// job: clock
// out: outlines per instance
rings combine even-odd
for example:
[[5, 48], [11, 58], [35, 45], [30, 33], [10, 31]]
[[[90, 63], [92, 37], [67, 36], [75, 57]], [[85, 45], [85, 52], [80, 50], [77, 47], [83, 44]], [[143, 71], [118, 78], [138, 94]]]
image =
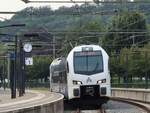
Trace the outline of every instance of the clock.
[[32, 50], [32, 45], [29, 43], [25, 43], [27, 44], [24, 44], [23, 48], [25, 52], [31, 52]]

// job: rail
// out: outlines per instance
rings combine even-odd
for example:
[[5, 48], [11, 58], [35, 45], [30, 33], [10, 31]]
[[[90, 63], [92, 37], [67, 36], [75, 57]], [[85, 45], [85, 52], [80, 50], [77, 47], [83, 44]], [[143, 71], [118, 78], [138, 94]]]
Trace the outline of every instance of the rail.
[[146, 103], [141, 101], [130, 99], [123, 98], [117, 97], [110, 97], [110, 100], [122, 102], [131, 104], [132, 105], [136, 106], [144, 110], [145, 112], [150, 113], [150, 103]]
[[[104, 108], [100, 107], [99, 109], [95, 110], [87, 110], [90, 111], [92, 113], [92, 112], [95, 113], [106, 113], [106, 110]], [[70, 113], [86, 113], [88, 111], [86, 110], [82, 110], [79, 108], [78, 108], [74, 111]]]
[[[146, 103], [141, 101], [130, 99], [115, 97], [110, 97], [111, 102], [112, 101], [115, 101], [124, 103], [135, 106], [136, 107], [140, 109], [145, 113], [150, 113], [150, 103]], [[81, 107], [77, 107], [70, 113], [107, 113], [107, 109], [103, 106], [101, 106], [95, 109], [90, 110], [89, 108], [89, 110], [81, 109], [79, 108]]]

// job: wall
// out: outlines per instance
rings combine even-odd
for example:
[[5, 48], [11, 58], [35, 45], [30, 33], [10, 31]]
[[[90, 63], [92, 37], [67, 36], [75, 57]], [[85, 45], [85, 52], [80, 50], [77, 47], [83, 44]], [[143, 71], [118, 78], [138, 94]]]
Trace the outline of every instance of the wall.
[[150, 102], [150, 89], [138, 89], [124, 88], [112, 88], [112, 96], [115, 97], [119, 97], [133, 99], [142, 101], [146, 102]]

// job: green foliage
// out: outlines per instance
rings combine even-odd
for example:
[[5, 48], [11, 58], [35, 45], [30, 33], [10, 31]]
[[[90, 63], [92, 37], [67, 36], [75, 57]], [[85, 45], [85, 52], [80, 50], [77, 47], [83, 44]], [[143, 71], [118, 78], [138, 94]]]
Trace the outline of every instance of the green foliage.
[[0, 54], [3, 55], [8, 51], [8, 47], [6, 45], [2, 44], [0, 44]]
[[29, 80], [33, 80], [44, 79], [46, 82], [49, 76], [49, 66], [51, 62], [51, 60], [49, 56], [45, 57], [47, 56], [42, 56], [44, 57], [34, 57], [33, 60], [33, 66], [27, 66], [27, 70], [26, 68], [27, 72], [27, 79]]
[[[97, 44], [101, 45], [106, 49], [110, 56], [110, 71], [112, 76], [124, 77], [128, 72], [128, 76], [141, 77], [147, 72], [150, 73], [150, 56], [149, 52], [146, 51], [150, 49], [150, 44], [146, 44], [143, 42], [148, 42], [148, 36], [143, 34], [138, 35], [133, 33], [131, 34], [119, 34], [118, 31], [126, 32], [131, 31], [141, 32], [144, 31], [149, 31], [146, 29], [150, 29], [148, 23], [150, 23], [150, 16], [145, 15], [140, 13], [136, 11], [133, 11], [135, 7], [139, 10], [147, 11], [150, 10], [149, 6], [144, 4], [136, 6], [137, 5], [126, 5], [125, 11], [121, 5], [113, 4], [105, 4], [97, 6], [88, 4], [84, 4], [80, 6], [76, 5], [69, 8], [65, 7], [62, 7], [57, 10], [53, 11], [51, 8], [47, 7], [33, 8], [34, 7], [27, 8], [16, 14], [12, 19], [8, 21], [0, 22], [0, 25], [5, 25], [13, 23], [25, 23], [26, 27], [19, 29], [15, 29], [9, 28], [1, 31], [5, 33], [15, 34], [21, 31], [31, 32], [34, 31], [46, 31], [44, 30], [51, 31], [62, 30], [70, 32], [71, 31], [77, 31], [77, 33], [68, 33], [64, 36], [60, 37], [62, 41], [62, 46], [60, 52], [58, 56], [66, 56], [72, 48], [72, 47], [83, 44]], [[27, 74], [27, 80], [43, 79], [47, 79], [49, 75], [49, 66], [52, 60], [50, 57], [34, 57], [34, 66], [27, 66], [26, 70]], [[89, 31], [104, 32], [108, 32], [105, 36], [87, 35], [80, 33], [89, 32]], [[110, 12], [117, 15], [112, 17], [112, 18], [108, 15], [102, 15], [104, 16], [99, 15], [102, 11]], [[0, 54], [6, 53], [7, 48], [0, 44]], [[92, 15], [93, 11], [97, 13], [97, 15]], [[114, 33], [108, 33], [113, 31]], [[133, 37], [136, 39], [133, 41]], [[120, 55], [116, 55], [117, 52]], [[111, 18], [111, 21], [107, 21], [110, 19]], [[120, 11], [124, 10], [124, 12]], [[133, 42], [135, 43], [133, 46]]]
[[[127, 47], [127, 48], [132, 46], [134, 44], [138, 43], [143, 44], [146, 39], [148, 38], [146, 34], [143, 33], [143, 31], [147, 32], [146, 21], [144, 15], [141, 14], [137, 12], [124, 12], [120, 15], [114, 16], [111, 21], [110, 23], [111, 23], [108, 27], [108, 35], [107, 33], [104, 40], [104, 46], [109, 46], [108, 49], [110, 52], [110, 49], [114, 51], [115, 51], [119, 52], [122, 48]], [[134, 33], [128, 33], [131, 32], [138, 32], [138, 34]], [[121, 32], [128, 32], [126, 33], [119, 33]], [[113, 32], [114, 33], [109, 33], [109, 32]]]
[[[0, 56], [1, 58], [0, 58], [0, 78], [1, 76], [4, 76], [4, 74], [6, 74], [6, 72], [4, 72], [7, 67], [6, 67], [6, 64], [5, 63], [7, 62], [3, 60], [6, 60], [6, 58], [3, 57], [5, 56], [8, 50], [8, 47], [6, 45], [0, 43]], [[3, 56], [2, 58], [1, 56]], [[4, 63], [5, 62], [5, 63]], [[5, 75], [6, 76], [6, 75]]]
[[65, 56], [69, 53], [72, 48], [78, 45], [87, 44], [99, 44], [99, 40], [102, 38], [98, 36], [88, 35], [81, 35], [81, 33], [89, 32], [90, 31], [100, 32], [104, 29], [101, 28], [104, 28], [100, 19], [94, 19], [96, 20], [92, 20], [87, 23], [87, 24], [77, 27], [71, 30], [76, 31], [78, 32], [74, 34], [70, 33], [71, 34], [66, 34], [65, 38], [63, 42], [63, 46], [61, 50], [61, 55]]
[[[129, 49], [125, 48], [121, 50], [120, 55], [111, 57], [111, 66], [112, 76], [116, 76], [115, 75], [123, 77], [124, 77], [126, 73], [129, 79], [130, 76], [131, 77], [136, 77], [140, 78], [145, 77], [145, 75], [147, 72], [149, 76], [150, 72], [150, 54], [149, 47], [150, 49], [150, 44], [146, 44], [145, 47], [141, 48], [131, 48]], [[150, 79], [150, 76], [149, 77]]]

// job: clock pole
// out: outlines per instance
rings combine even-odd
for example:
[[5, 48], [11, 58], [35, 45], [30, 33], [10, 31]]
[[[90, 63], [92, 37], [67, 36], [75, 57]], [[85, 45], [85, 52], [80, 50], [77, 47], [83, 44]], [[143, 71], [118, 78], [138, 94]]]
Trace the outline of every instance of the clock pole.
[[23, 76], [24, 68], [24, 67], [23, 63], [24, 65], [23, 61], [24, 63], [23, 55], [23, 50], [22, 41], [20, 38], [19, 43], [19, 73], [18, 71], [19, 75], [18, 78], [19, 88], [18, 86], [19, 90], [19, 96], [23, 96], [23, 89], [24, 85], [23, 87], [24, 83], [24, 76], [23, 78], [24, 74]]
[[15, 36], [15, 52], [11, 53], [10, 58], [11, 58], [10, 69], [11, 67], [11, 72], [9, 73], [11, 73], [10, 78], [10, 82], [11, 94], [11, 98], [13, 98], [11, 99], [16, 98], [16, 85], [17, 71], [17, 46], [18, 38], [16, 34]]

